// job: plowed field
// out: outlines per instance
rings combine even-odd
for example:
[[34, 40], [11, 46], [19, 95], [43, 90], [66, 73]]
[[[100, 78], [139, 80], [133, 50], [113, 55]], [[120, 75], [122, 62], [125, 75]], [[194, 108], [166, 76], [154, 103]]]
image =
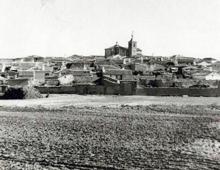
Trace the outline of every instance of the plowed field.
[[37, 108], [21, 107], [0, 107], [0, 169], [47, 169], [51, 170], [60, 169], [167, 169], [220, 169], [220, 107], [215, 105], [203, 106], [193, 106], [187, 105], [183, 106], [167, 105], [131, 106], [123, 105], [119, 107], [86, 107], [72, 106], [56, 108], [45, 108], [41, 107]]

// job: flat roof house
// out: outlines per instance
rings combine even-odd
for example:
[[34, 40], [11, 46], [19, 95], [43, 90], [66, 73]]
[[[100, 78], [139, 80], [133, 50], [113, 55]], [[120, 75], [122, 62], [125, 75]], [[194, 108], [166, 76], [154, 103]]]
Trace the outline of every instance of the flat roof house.
[[213, 72], [205, 76], [205, 79], [208, 80], [220, 80], [220, 74], [216, 72]]
[[108, 76], [114, 79], [121, 80], [131, 80], [133, 79], [132, 70], [120, 69], [111, 69], [105, 70], [105, 68], [103, 68], [103, 76]]

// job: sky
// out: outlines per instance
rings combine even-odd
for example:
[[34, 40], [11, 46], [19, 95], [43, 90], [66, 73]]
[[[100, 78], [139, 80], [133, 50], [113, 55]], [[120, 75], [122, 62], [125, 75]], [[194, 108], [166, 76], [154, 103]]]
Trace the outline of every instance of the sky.
[[113, 45], [117, 42], [122, 46], [126, 46], [131, 37], [132, 30], [134, 33], [134, 38], [137, 42], [137, 46], [142, 49], [144, 55], [155, 55], [169, 56], [177, 54], [195, 57], [212, 57], [220, 59], [220, 0], [0, 0], [0, 58], [13, 57], [22, 57], [30, 55], [51, 56], [69, 56], [74, 54], [87, 55], [104, 55], [104, 49]]

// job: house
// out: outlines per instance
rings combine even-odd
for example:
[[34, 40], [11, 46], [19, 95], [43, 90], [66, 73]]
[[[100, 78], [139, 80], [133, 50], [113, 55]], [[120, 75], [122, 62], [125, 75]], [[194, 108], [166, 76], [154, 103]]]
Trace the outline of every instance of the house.
[[110, 65], [111, 64], [109, 59], [102, 58], [104, 59], [96, 59], [94, 63], [96, 66], [101, 65]]
[[8, 64], [13, 62], [13, 59], [1, 58], [0, 61], [0, 63], [7, 63]]
[[32, 78], [34, 77], [34, 71], [32, 70], [26, 71], [28, 70], [19, 70], [18, 73], [18, 77], [31, 79]]
[[187, 57], [179, 55], [175, 55], [171, 57], [170, 56], [171, 62], [172, 60], [175, 64], [176, 65], [187, 65], [185, 66], [190, 65], [196, 65], [196, 59], [192, 57]]
[[49, 64], [49, 65], [53, 67], [53, 70], [56, 71], [61, 69], [66, 68], [66, 64], [71, 62], [73, 61], [69, 59], [64, 57], [47, 57], [46, 60]]
[[7, 90], [7, 85], [0, 85], [0, 97], [4, 95]]
[[41, 85], [45, 83], [45, 71], [39, 70], [34, 70], [33, 73], [33, 77], [29, 77], [28, 80], [29, 78], [29, 85], [37, 86]]
[[130, 64], [132, 62], [131, 58], [124, 58], [123, 60], [123, 64]]
[[11, 60], [15, 63], [22, 62], [23, 60], [23, 58], [14, 58]]
[[5, 84], [7, 80], [5, 77], [0, 76], [0, 85]]
[[124, 60], [126, 59], [112, 58], [114, 59], [110, 59], [110, 64], [115, 65], [122, 66], [124, 64]]
[[126, 56], [122, 56], [118, 54], [116, 55], [114, 55], [107, 58], [110, 60], [122, 60], [126, 58]]
[[18, 77], [18, 72], [16, 71], [10, 71], [12, 70], [8, 71], [7, 70], [6, 75], [8, 79], [14, 79]]
[[18, 74], [19, 77], [32, 78], [40, 80], [45, 80], [45, 71], [41, 70], [20, 70], [19, 69]]
[[132, 72], [131, 70], [121, 69], [110, 69], [106, 70], [105, 68], [102, 69], [103, 75], [103, 76], [107, 76], [113, 78], [113, 79], [122, 80], [132, 80], [133, 78]]
[[4, 64], [2, 63], [0, 63], [0, 71], [3, 72], [4, 72]]
[[187, 74], [191, 74], [195, 73], [199, 71], [199, 68], [195, 66], [185, 66], [187, 67], [182, 67], [182, 72]]
[[211, 73], [206, 75], [205, 78], [207, 80], [220, 80], [220, 74], [216, 72], [211, 72]]
[[207, 58], [203, 58], [202, 60], [206, 62], [211, 64], [217, 62], [217, 60], [213, 58], [209, 57]]
[[63, 69], [53, 74], [60, 76], [71, 74], [77, 76], [86, 76], [90, 75], [90, 71], [88, 70], [79, 70], [67, 69]]
[[76, 60], [71, 62], [66, 64], [66, 68], [76, 70], [90, 70], [90, 69], [94, 64], [95, 61], [93, 60]]
[[197, 64], [198, 66], [207, 67], [212, 64], [208, 62], [203, 60], [203, 61], [198, 62]]
[[142, 55], [142, 50], [139, 48], [137, 48], [136, 51], [136, 55]]
[[65, 75], [58, 78], [59, 81], [61, 85], [72, 85], [74, 80], [74, 76], [71, 74], [67, 74], [69, 75]]
[[[56, 72], [55, 75], [58, 75], [59, 78], [62, 77], [64, 78], [61, 79], [64, 80], [66, 78], [68, 78], [71, 77], [66, 75], [72, 75], [74, 80], [73, 79], [73, 83], [91, 83], [97, 79], [97, 76], [93, 74], [88, 70], [77, 70], [67, 69], [63, 69], [63, 70]], [[65, 77], [62, 76], [68, 76], [66, 77]]]
[[193, 79], [201, 80], [205, 80], [207, 76], [208, 75], [212, 72], [206, 71], [201, 71], [199, 72], [193, 73], [192, 76]]
[[21, 62], [44, 62], [44, 57], [39, 56], [35, 55], [31, 55], [33, 56], [29, 56], [22, 59]]
[[113, 64], [109, 65], [100, 65], [98, 66], [102, 69], [101, 70], [104, 68], [108, 70], [111, 69], [120, 69], [120, 67], [116, 65], [111, 65]]
[[138, 72], [142, 72], [144, 74], [148, 72], [152, 72], [156, 70], [165, 70], [165, 66], [162, 65], [157, 63], [149, 62], [147, 63], [142, 63], [144, 64], [139, 63], [135, 63], [131, 65], [131, 69], [134, 71]]
[[31, 62], [22, 62], [18, 63], [14, 63], [11, 65], [17, 68], [17, 70], [27, 70], [37, 66], [37, 63]]
[[34, 70], [36, 71], [33, 71], [33, 79], [39, 82], [45, 82], [45, 71], [38, 70]]
[[12, 86], [23, 86], [21, 87], [25, 86], [28, 86], [29, 84], [29, 79], [27, 78], [18, 78], [14, 79], [8, 79], [7, 81], [7, 85]]
[[220, 61], [218, 61], [210, 65], [211, 69], [212, 67], [212, 71], [219, 72], [220, 72]]
[[57, 79], [47, 79], [45, 82], [45, 86], [59, 86], [60, 85], [60, 81]]
[[53, 67], [46, 64], [43, 64], [42, 68], [42, 72], [43, 70], [45, 72], [45, 76], [50, 76], [53, 72]]
[[101, 66], [108, 66], [109, 64], [110, 68], [112, 66], [119, 68], [121, 68], [123, 64], [123, 60], [121, 59], [104, 59], [100, 60], [96, 60], [94, 63], [94, 67], [97, 69], [101, 68]]

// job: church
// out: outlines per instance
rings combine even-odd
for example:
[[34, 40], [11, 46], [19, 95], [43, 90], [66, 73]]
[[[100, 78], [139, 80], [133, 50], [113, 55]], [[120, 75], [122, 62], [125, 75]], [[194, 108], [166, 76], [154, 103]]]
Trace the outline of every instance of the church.
[[113, 46], [105, 49], [105, 58], [106, 58], [116, 55], [125, 56], [130, 58], [131, 57], [138, 56], [136, 55], [141, 55], [142, 51], [141, 49], [137, 48], [137, 42], [133, 40], [133, 36], [132, 34], [130, 41], [128, 43], [128, 48], [120, 46], [116, 41], [116, 44]]

